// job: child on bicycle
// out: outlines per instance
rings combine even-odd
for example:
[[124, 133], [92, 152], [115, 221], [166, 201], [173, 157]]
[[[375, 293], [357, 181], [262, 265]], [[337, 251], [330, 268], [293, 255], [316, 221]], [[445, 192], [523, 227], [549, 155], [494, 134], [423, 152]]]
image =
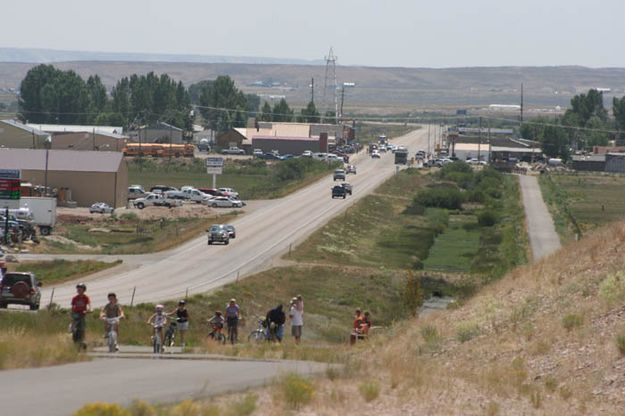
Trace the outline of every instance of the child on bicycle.
[[148, 319], [147, 323], [153, 327], [154, 335], [158, 334], [162, 343], [164, 339], [163, 329], [167, 322], [167, 316], [164, 312], [164, 306], [160, 304], [155, 306], [155, 313]]
[[214, 339], [216, 334], [222, 330], [224, 326], [225, 322], [225, 318], [223, 317], [222, 312], [218, 310], [219, 311], [215, 311], [215, 315], [212, 317], [207, 321], [211, 328], [211, 332], [209, 332], [208, 336]]
[[[116, 318], [123, 319], [125, 316], [122, 308], [119, 304], [115, 293], [109, 293], [107, 296], [109, 302], [101, 309], [100, 315], [100, 319], [104, 320], [104, 337], [106, 338], [110, 329], [107, 320], [111, 318]], [[117, 323], [114, 328], [119, 337], [119, 323]]]

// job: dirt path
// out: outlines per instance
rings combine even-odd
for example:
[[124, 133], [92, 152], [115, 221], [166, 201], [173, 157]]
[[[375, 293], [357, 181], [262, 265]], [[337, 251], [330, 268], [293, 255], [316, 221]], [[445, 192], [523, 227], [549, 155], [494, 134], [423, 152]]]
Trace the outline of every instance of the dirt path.
[[523, 204], [525, 209], [528, 235], [532, 252], [533, 261], [537, 261], [544, 257], [549, 255], [558, 250], [561, 246], [560, 240], [553, 223], [553, 220], [543, 199], [537, 178], [535, 176], [519, 175], [519, 180], [522, 196]]

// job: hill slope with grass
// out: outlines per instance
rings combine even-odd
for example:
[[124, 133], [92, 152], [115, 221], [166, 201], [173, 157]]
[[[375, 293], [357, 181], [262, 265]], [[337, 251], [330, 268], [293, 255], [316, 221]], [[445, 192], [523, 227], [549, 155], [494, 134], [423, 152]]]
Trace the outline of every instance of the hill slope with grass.
[[[349, 402], [350, 413], [372, 414], [379, 408], [393, 409], [393, 415], [415, 410], [419, 414], [581, 414], [622, 415], [625, 404], [625, 260], [623, 254], [625, 238], [625, 221], [601, 229], [580, 242], [570, 244], [554, 255], [536, 264], [517, 268], [456, 309], [402, 324], [392, 342], [370, 345], [362, 356], [360, 379], [376, 382], [381, 386], [381, 394], [375, 405], [356, 400]], [[346, 388], [344, 397], [351, 397]]]

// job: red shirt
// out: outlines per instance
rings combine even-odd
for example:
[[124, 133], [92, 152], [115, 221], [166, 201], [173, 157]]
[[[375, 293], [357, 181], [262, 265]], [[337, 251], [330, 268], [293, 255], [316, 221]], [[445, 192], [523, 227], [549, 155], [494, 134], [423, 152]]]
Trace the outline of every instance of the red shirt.
[[71, 305], [72, 305], [72, 312], [75, 313], [85, 313], [87, 309], [87, 307], [90, 303], [90, 300], [88, 296], [84, 294], [80, 295], [80, 294], [73, 297]]

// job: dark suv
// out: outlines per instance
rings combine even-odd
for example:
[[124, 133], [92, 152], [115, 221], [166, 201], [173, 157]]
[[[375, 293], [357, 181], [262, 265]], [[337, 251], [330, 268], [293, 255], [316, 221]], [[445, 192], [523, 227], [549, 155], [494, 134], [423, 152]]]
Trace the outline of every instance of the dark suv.
[[30, 272], [7, 272], [0, 282], [0, 308], [6, 308], [8, 304], [15, 304], [28, 305], [31, 310], [38, 310], [40, 305], [41, 293], [40, 289], [41, 283], [38, 282], [34, 274]]
[[346, 190], [343, 186], [337, 185], [332, 188], [332, 198], [341, 198], [345, 199], [346, 197]]
[[226, 226], [222, 224], [214, 224], [207, 230], [208, 234], [208, 245], [212, 245], [215, 242], [221, 242], [225, 244], [225, 245], [229, 244], [230, 237], [230, 233]]

